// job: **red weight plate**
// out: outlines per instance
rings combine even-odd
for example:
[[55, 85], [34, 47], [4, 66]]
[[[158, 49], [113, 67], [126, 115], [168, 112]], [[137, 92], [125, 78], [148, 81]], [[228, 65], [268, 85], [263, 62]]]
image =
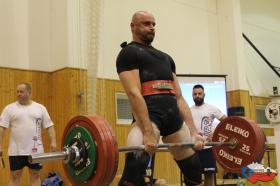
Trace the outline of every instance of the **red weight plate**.
[[229, 146], [217, 146], [213, 147], [213, 151], [216, 159], [222, 167], [230, 172], [241, 172], [241, 167], [245, 166], [252, 163], [256, 161], [257, 155], [259, 148], [257, 143], [259, 134], [257, 130], [252, 125], [249, 121], [244, 118], [234, 116], [230, 116], [221, 122], [216, 128], [213, 135], [213, 141], [224, 141], [226, 142], [232, 140], [236, 140], [237, 144], [234, 149]]
[[[92, 119], [96, 120], [93, 122], [100, 127], [103, 131], [102, 133], [104, 134], [107, 146], [108, 158], [107, 160], [108, 164], [106, 172], [106, 176], [102, 183], [105, 186], [109, 185], [112, 181], [115, 176], [114, 174], [113, 176], [115, 169], [115, 167], [118, 167], [118, 150], [116, 146], [115, 145], [116, 141], [113, 137], [112, 133], [114, 132], [112, 131], [110, 131], [110, 126], [106, 120], [100, 117], [96, 118], [96, 117]], [[117, 157], [117, 162], [116, 160]]]
[[[96, 121], [94, 122], [95, 124], [99, 126], [99, 127], [102, 131], [102, 133], [104, 136], [104, 142], [106, 145], [106, 150], [108, 155], [107, 158], [107, 164], [106, 171], [104, 173], [104, 179], [102, 181], [102, 186], [107, 186], [108, 178], [110, 174], [109, 172], [110, 170], [112, 158], [111, 157], [110, 151], [109, 151], [111, 144], [110, 138], [109, 138], [106, 130], [102, 124], [104, 119], [102, 118], [100, 118]], [[96, 118], [92, 118], [94, 119], [96, 120]]]
[[265, 136], [263, 131], [258, 124], [257, 124], [252, 120], [247, 119], [247, 120], [252, 126], [254, 128], [258, 135], [256, 136], [258, 136], [256, 143], [260, 145], [258, 145], [258, 150], [256, 156], [255, 162], [256, 162], [260, 163], [264, 155], [265, 149]]
[[257, 129], [259, 131], [259, 135], [258, 142], [257, 142], [259, 145], [259, 150], [257, 158], [257, 162], [260, 163], [263, 158], [265, 151], [266, 141], [266, 137], [263, 130], [260, 127], [260, 126], [255, 123], [254, 124], [254, 125]]
[[[114, 166], [116, 166], [118, 167], [118, 163], [117, 165], [115, 165], [114, 157], [115, 159], [116, 154], [112, 152], [113, 145], [112, 136], [107, 126], [108, 125], [109, 125], [105, 119], [99, 116], [95, 116], [95, 125], [98, 125], [100, 129], [101, 129], [104, 136], [105, 137], [104, 142], [106, 145], [108, 155], [107, 158], [107, 165], [104, 178], [102, 181], [102, 186], [107, 186], [112, 182], [111, 178]], [[91, 118], [91, 116], [89, 116], [87, 117]], [[97, 117], [98, 119], [98, 120], [96, 119]]]
[[264, 148], [263, 143], [260, 142], [263, 140], [263, 136], [261, 134], [259, 129], [260, 129], [259, 127], [253, 120], [247, 119], [244, 117], [241, 118], [245, 119], [248, 123], [249, 126], [250, 124], [252, 128], [256, 134], [257, 138], [255, 140], [255, 144], [257, 144], [255, 151], [256, 151], [256, 152], [253, 157], [252, 155], [252, 160], [254, 160], [254, 161], [250, 163], [257, 162], [258, 162], [258, 160], [261, 154], [261, 149], [263, 149]]
[[115, 133], [113, 131], [112, 127], [109, 125], [110, 130], [113, 142], [113, 147], [111, 148], [112, 152], [113, 155], [114, 153], [115, 157], [113, 159], [113, 165], [116, 165], [110, 168], [112, 168], [112, 173], [110, 178], [110, 182], [112, 182], [115, 177], [116, 173], [117, 173], [118, 165], [119, 157], [119, 153], [117, 141]]
[[72, 184], [76, 186], [80, 185], [89, 186], [103, 186], [102, 183], [105, 178], [105, 174], [107, 166], [108, 165], [107, 160], [109, 155], [107, 151], [107, 144], [103, 142], [106, 141], [105, 135], [101, 132], [103, 132], [99, 125], [95, 125], [93, 117], [97, 119], [101, 119], [95, 116], [76, 116], [69, 121], [64, 131], [62, 140], [63, 142], [70, 128], [79, 125], [77, 126], [82, 126], [88, 129], [92, 135], [96, 142], [97, 150], [97, 155], [96, 168], [95, 172], [90, 179], [86, 183], [82, 183], [75, 181], [69, 174], [68, 176], [66, 165], [63, 165], [65, 173]]
[[99, 119], [98, 122], [95, 123], [99, 125], [104, 129], [104, 134], [107, 134], [107, 136], [108, 152], [110, 155], [108, 159], [108, 165], [109, 163], [107, 177], [103, 184], [105, 185], [109, 185], [111, 183], [115, 176], [118, 166], [118, 150], [117, 143], [114, 132], [108, 122], [104, 119], [103, 120]]
[[264, 132], [260, 127], [261, 132], [261, 136], [263, 137], [262, 141], [259, 143], [262, 143], [263, 148], [261, 148], [260, 153], [260, 155], [258, 159], [258, 162], [261, 162], [264, 156], [267, 146], [267, 140]]
[[109, 171], [109, 175], [106, 181], [108, 181], [107, 182], [103, 184], [109, 185], [113, 180], [116, 174], [118, 167], [119, 154], [118, 147], [117, 143], [116, 136], [110, 124], [105, 120], [99, 120], [98, 124], [102, 125], [105, 129], [108, 136], [108, 138], [110, 142], [110, 147], [108, 144], [108, 151], [110, 155], [111, 153], [111, 161], [110, 159], [111, 166], [108, 166], [110, 170]]

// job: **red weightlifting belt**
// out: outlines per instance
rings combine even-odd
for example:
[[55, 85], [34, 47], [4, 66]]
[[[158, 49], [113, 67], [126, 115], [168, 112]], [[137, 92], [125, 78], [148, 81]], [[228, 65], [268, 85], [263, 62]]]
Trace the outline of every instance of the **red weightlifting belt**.
[[153, 95], [158, 94], [171, 94], [175, 95], [174, 84], [172, 80], [155, 80], [153, 81], [148, 81], [141, 84], [141, 92], [143, 96]]

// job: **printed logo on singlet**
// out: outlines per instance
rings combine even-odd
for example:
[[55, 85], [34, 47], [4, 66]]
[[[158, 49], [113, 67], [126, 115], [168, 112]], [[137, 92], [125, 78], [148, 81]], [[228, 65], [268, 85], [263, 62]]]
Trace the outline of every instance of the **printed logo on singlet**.
[[33, 140], [33, 144], [32, 153], [36, 153], [38, 149], [37, 148], [38, 145], [42, 145], [40, 144], [41, 138], [41, 126], [40, 128], [41, 122], [41, 118], [36, 118], [35, 123], [35, 133], [32, 139]]
[[[41, 118], [37, 118], [36, 121], [36, 134], [38, 138], [38, 142], [42, 141], [41, 140], [41, 127], [42, 119]], [[41, 143], [38, 143], [38, 145], [41, 145]]]
[[212, 125], [214, 118], [212, 115], [210, 116], [204, 116], [201, 121], [201, 130], [203, 134], [203, 136], [207, 136], [211, 133], [212, 129]]

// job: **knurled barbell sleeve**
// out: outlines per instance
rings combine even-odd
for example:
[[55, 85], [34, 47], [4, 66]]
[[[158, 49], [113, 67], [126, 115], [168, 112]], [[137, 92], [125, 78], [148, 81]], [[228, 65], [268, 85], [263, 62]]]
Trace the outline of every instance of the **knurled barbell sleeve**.
[[66, 151], [58, 151], [60, 152], [55, 152], [43, 153], [33, 154], [28, 156], [28, 161], [31, 163], [40, 163], [48, 161], [61, 160], [67, 160], [69, 156], [69, 153]]

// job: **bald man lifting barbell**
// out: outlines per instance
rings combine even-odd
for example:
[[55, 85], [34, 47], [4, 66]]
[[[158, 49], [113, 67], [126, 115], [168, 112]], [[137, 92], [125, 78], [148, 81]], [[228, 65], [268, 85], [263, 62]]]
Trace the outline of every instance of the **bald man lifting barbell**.
[[[202, 149], [204, 144], [204, 140], [198, 133], [194, 125], [189, 107], [182, 96], [175, 72], [175, 64], [173, 60], [169, 55], [154, 48], [151, 44], [153, 41], [155, 33], [155, 18], [151, 13], [144, 11], [138, 11], [133, 16], [130, 26], [131, 28], [133, 41], [127, 45], [124, 45], [117, 58], [117, 71], [121, 82], [129, 98], [132, 108], [134, 119], [133, 126], [129, 133], [127, 141], [127, 146], [139, 145], [144, 144], [147, 153], [136, 154], [132, 152], [126, 154], [125, 168], [118, 186], [132, 185], [139, 186], [144, 184], [144, 175], [149, 161], [146, 157], [149, 153], [153, 153], [161, 135], [164, 143], [177, 143], [190, 142], [192, 137], [195, 142], [194, 149]], [[185, 185], [201, 185], [201, 169], [200, 162], [193, 148], [185, 148], [175, 147], [170, 149], [171, 153], [182, 172], [186, 178]]]
[[[178, 82], [175, 73], [175, 64], [170, 56], [152, 47], [151, 44], [154, 38], [155, 28], [155, 21], [154, 17], [151, 13], [144, 11], [138, 11], [133, 16], [130, 24], [133, 38], [132, 42], [128, 44], [122, 44], [123, 48], [119, 54], [117, 60], [117, 70], [122, 84], [128, 96], [131, 103], [134, 119], [133, 126], [129, 133], [127, 141], [127, 147], [119, 149], [116, 143], [115, 135], [110, 126], [104, 119], [98, 116], [79, 116], [72, 119], [66, 128], [63, 135], [63, 151], [49, 154], [35, 155], [30, 156], [30, 162], [36, 162], [54, 159], [63, 159], [65, 162], [64, 167], [71, 182], [75, 185], [83, 183], [87, 185], [102, 186], [110, 184], [114, 178], [117, 168], [119, 151], [126, 151], [126, 156], [125, 165], [123, 173], [119, 183], [120, 186], [140, 186], [145, 185], [144, 178], [145, 171], [149, 162], [149, 155], [161, 148], [168, 148], [173, 156], [176, 162], [186, 178], [185, 185], [201, 185], [201, 169], [200, 162], [195, 151], [203, 148], [205, 141], [198, 133], [193, 123], [189, 107], [182, 96]], [[253, 135], [254, 140], [260, 134], [259, 129], [254, 130], [249, 121], [237, 118], [229, 118], [220, 128], [212, 140], [218, 143], [206, 144], [217, 146], [215, 150], [215, 155], [220, 163], [225, 162], [223, 166], [234, 171], [239, 171], [240, 167], [262, 158], [261, 146], [256, 146], [245, 140]], [[162, 146], [157, 144], [161, 135], [165, 144]], [[243, 128], [243, 122], [252, 128]], [[244, 131], [251, 135], [240, 136]], [[243, 145], [251, 148], [242, 149]], [[220, 144], [228, 146], [219, 148]], [[263, 138], [258, 142], [263, 143]]]

